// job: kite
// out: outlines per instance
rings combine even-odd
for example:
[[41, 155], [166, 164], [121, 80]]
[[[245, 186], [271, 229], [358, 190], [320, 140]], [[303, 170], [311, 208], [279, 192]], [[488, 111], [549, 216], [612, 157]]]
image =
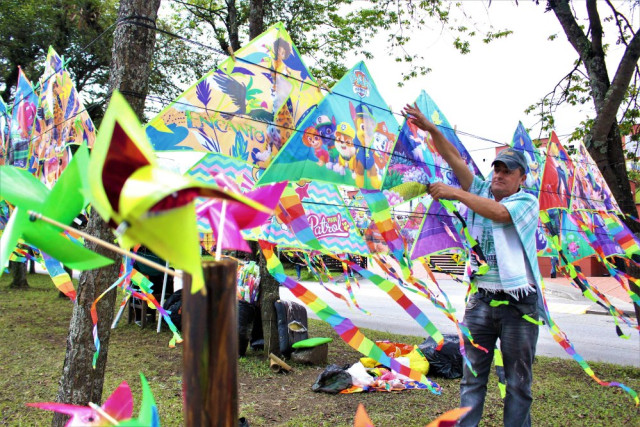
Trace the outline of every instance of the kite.
[[[524, 191], [533, 195], [539, 200], [541, 181], [541, 174], [545, 166], [545, 156], [541, 156], [527, 132], [522, 123], [519, 122], [511, 142], [511, 147], [519, 151], [522, 151], [526, 158], [528, 167], [527, 176], [523, 188]], [[548, 241], [548, 234], [540, 222], [536, 231], [536, 246], [539, 256], [557, 256], [557, 252]]]
[[5, 163], [20, 169], [31, 169], [31, 165], [29, 164], [30, 142], [36, 116], [36, 112], [38, 99], [31, 84], [19, 66], [19, 72], [17, 85], [9, 130], [9, 141], [7, 149], [7, 159]]
[[[460, 187], [459, 183], [452, 171], [434, 147], [429, 133], [418, 128], [409, 121], [405, 120], [390, 158], [387, 173], [381, 189], [394, 193], [401, 201], [407, 201], [424, 194], [429, 183], [436, 182], [443, 182], [449, 185]], [[420, 109], [439, 129], [447, 140], [452, 143], [475, 176], [483, 177], [470, 155], [457, 136], [444, 115], [427, 93], [423, 89], [415, 102]]]
[[257, 185], [289, 179], [293, 181], [304, 179], [369, 189], [380, 189], [385, 174], [390, 152], [396, 138], [398, 123], [379, 93], [364, 63], [359, 62], [339, 80], [328, 94], [297, 128], [297, 132], [293, 134], [260, 178]]
[[6, 165], [0, 167], [0, 196], [16, 207], [15, 208], [0, 239], [0, 266], [4, 267], [7, 263], [10, 255], [20, 239], [46, 253], [68, 267], [79, 270], [98, 268], [112, 263], [113, 261], [74, 243], [53, 226], [42, 221], [30, 222], [31, 211], [48, 217], [64, 224], [70, 224], [88, 203], [85, 197], [85, 180], [88, 164], [88, 152], [86, 147], [81, 147], [55, 186], [50, 190], [27, 171]]
[[5, 164], [6, 160], [7, 152], [8, 147], [7, 146], [9, 139], [9, 129], [10, 117], [8, 113], [6, 105], [2, 99], [0, 99], [0, 166]]
[[574, 172], [575, 178], [572, 193], [571, 209], [576, 210], [587, 209], [599, 211], [612, 211], [620, 214], [621, 211], [600, 171], [588, 152], [584, 145], [581, 141], [578, 146], [578, 150], [574, 156], [574, 163], [575, 167]]
[[85, 145], [92, 149], [95, 138], [95, 131], [93, 123], [84, 106], [68, 72], [64, 67], [64, 61], [50, 45], [46, 60], [44, 72], [40, 80], [41, 88], [31, 147], [31, 156], [37, 176], [50, 188], [68, 163], [71, 153], [69, 145]]
[[573, 162], [560, 142], [555, 132], [552, 132], [547, 147], [547, 159], [542, 178], [539, 199], [539, 206], [540, 210], [546, 210], [554, 208], [568, 209], [570, 205], [571, 191], [573, 187], [574, 177], [574, 166]]
[[318, 85], [307, 69], [283, 24], [279, 23], [272, 26], [246, 46], [221, 63], [217, 70], [211, 71], [152, 120], [145, 129], [155, 151], [176, 151], [191, 150], [220, 153], [263, 168], [267, 166], [295, 129], [300, 120], [313, 109], [322, 96]]
[[436, 201], [432, 201], [429, 205], [428, 212], [424, 215], [418, 237], [415, 240], [411, 253], [411, 259], [416, 259], [436, 253], [455, 251], [460, 253], [464, 248], [462, 240], [458, 235], [457, 227], [454, 223], [453, 218], [440, 203]]

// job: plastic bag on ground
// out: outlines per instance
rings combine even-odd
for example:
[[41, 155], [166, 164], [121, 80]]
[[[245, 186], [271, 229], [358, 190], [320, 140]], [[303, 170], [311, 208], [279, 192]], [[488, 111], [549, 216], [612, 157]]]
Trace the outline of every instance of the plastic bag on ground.
[[332, 394], [336, 394], [352, 386], [351, 375], [343, 368], [337, 365], [333, 364], [327, 367], [318, 377], [316, 381], [312, 386], [312, 390], [316, 392], [324, 392]]
[[433, 377], [441, 377], [449, 379], [461, 378], [463, 371], [463, 361], [459, 346], [460, 344], [458, 335], [445, 334], [442, 348], [438, 352], [436, 341], [429, 337], [423, 343], [418, 346], [428, 361], [429, 363], [429, 375]]

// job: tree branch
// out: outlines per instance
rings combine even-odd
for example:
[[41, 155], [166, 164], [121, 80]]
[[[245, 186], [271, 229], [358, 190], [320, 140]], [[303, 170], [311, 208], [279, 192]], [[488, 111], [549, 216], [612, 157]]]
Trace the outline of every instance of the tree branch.
[[603, 32], [602, 25], [597, 8], [597, 4], [596, 0], [587, 0], [586, 4], [589, 21], [590, 25], [590, 29], [592, 38], [592, 50], [594, 54], [600, 56], [604, 56], [604, 52], [602, 48], [602, 38]]
[[567, 0], [550, 0], [548, 3], [548, 7], [553, 11], [567, 36], [569, 42], [584, 61], [591, 54], [591, 43], [576, 21], [574, 16], [571, 11]]
[[609, 132], [611, 125], [615, 122], [617, 112], [624, 97], [632, 77], [637, 69], [637, 64], [640, 57], [640, 33], [636, 33], [629, 43], [621, 60], [613, 80], [605, 96], [604, 102], [601, 108], [598, 112], [598, 118], [592, 130], [593, 141], [605, 141]]

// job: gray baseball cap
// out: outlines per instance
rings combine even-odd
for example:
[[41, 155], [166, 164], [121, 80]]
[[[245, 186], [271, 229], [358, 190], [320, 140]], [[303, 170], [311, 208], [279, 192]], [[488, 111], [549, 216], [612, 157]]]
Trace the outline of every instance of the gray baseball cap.
[[505, 164], [509, 170], [513, 170], [521, 167], [525, 174], [528, 170], [527, 162], [524, 154], [520, 151], [510, 147], [500, 151], [494, 160], [491, 165], [492, 166], [497, 162], [501, 162]]

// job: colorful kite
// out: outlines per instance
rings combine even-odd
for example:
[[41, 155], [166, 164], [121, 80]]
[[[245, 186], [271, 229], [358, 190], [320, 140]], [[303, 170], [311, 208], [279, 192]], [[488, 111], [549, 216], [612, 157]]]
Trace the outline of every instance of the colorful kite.
[[20, 169], [33, 169], [29, 163], [30, 147], [30, 143], [36, 117], [36, 112], [38, 99], [30, 82], [24, 74], [20, 67], [12, 112], [10, 124], [10, 135], [7, 152], [7, 159], [5, 163]]
[[564, 148], [561, 144], [555, 132], [552, 132], [547, 146], [546, 153], [547, 158], [542, 178], [539, 199], [539, 204], [540, 210], [546, 210], [556, 208], [569, 209], [572, 189], [574, 180], [574, 166], [573, 162]]
[[9, 136], [9, 132], [10, 116], [7, 110], [6, 105], [2, 99], [0, 99], [0, 166], [5, 164], [7, 155]]
[[40, 80], [41, 89], [31, 148], [31, 156], [39, 178], [50, 188], [68, 163], [71, 155], [69, 145], [85, 145], [92, 149], [95, 138], [95, 130], [91, 119], [86, 111], [69, 73], [64, 67], [63, 59], [49, 46], [44, 73]]
[[[511, 142], [511, 147], [517, 150], [522, 151], [527, 160], [528, 168], [527, 177], [523, 189], [534, 196], [539, 199], [542, 174], [545, 166], [545, 156], [541, 156], [538, 149], [536, 148], [526, 130], [521, 122], [519, 122]], [[548, 235], [541, 223], [539, 223], [536, 233], [536, 245], [539, 256], [558, 256], [554, 248], [548, 241]]]
[[411, 259], [416, 259], [427, 256], [432, 254], [444, 252], [461, 252], [464, 248], [463, 241], [458, 232], [459, 225], [456, 226], [454, 217], [448, 213], [444, 207], [437, 201], [433, 201], [429, 204], [429, 208], [423, 219], [419, 233], [411, 252]]
[[[459, 187], [459, 183], [453, 172], [439, 154], [433, 145], [430, 134], [417, 128], [411, 123], [405, 120], [399, 135], [389, 162], [388, 171], [382, 187], [384, 189], [394, 193], [402, 201], [407, 201], [426, 193], [426, 188], [429, 183], [440, 182]], [[421, 91], [415, 102], [428, 119], [435, 123], [448, 141], [449, 141], [457, 148], [465, 162], [474, 174], [482, 178], [482, 175], [467, 150], [461, 143], [454, 130], [438, 107], [425, 91]]]
[[290, 37], [282, 24], [278, 22], [222, 63], [218, 69], [207, 74], [150, 122], [146, 129], [148, 137], [156, 151], [177, 150], [193, 150], [219, 153], [242, 160], [262, 168], [266, 167], [295, 129], [297, 124], [323, 97], [314, 78], [310, 75]]
[[396, 138], [398, 123], [379, 93], [364, 63], [360, 62], [344, 75], [317, 107], [300, 125], [259, 180], [258, 185], [285, 179], [293, 180], [306, 179], [369, 189], [380, 189], [385, 174], [390, 152]]
[[571, 210], [589, 210], [622, 212], [619, 207], [600, 171], [588, 152], [584, 145], [581, 141], [578, 146], [578, 150], [574, 157], [573, 163], [575, 167], [574, 171], [575, 179], [572, 193]]

